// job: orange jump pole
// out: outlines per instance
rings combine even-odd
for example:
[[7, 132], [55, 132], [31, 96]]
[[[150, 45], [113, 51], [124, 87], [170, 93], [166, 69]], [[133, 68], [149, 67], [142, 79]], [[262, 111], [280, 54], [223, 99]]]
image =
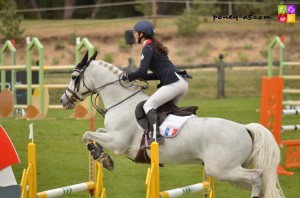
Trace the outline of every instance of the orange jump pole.
[[[281, 135], [282, 114], [283, 82], [283, 77], [263, 77], [262, 80], [261, 104], [260, 115], [260, 123], [267, 128], [272, 132], [278, 145], [281, 146], [282, 144], [280, 135]], [[279, 165], [277, 172], [278, 174], [290, 176], [294, 174], [291, 172], [286, 171], [282, 165]]]

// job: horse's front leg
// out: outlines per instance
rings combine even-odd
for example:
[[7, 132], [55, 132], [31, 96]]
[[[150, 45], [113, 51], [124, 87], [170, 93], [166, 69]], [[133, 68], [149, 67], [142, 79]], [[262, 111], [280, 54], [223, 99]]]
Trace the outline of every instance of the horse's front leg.
[[[94, 144], [93, 140], [89, 140], [89, 138], [88, 138], [84, 135], [82, 140], [87, 142], [87, 147], [91, 154], [94, 160], [96, 160], [100, 162], [103, 166], [104, 167], [111, 171], [114, 169], [114, 163], [113, 161], [108, 154], [104, 152], [103, 147], [96, 141], [95, 141], [96, 143]], [[102, 128], [100, 128], [96, 130], [96, 133], [106, 133], [106, 129]], [[94, 131], [93, 133], [95, 133]]]
[[94, 132], [101, 133], [107, 133], [107, 130], [104, 128], [99, 128]]
[[[104, 153], [103, 147], [98, 143], [96, 141], [95, 145], [94, 142], [90, 140], [85, 140], [87, 141], [87, 145], [88, 149], [91, 153], [95, 161], [96, 160], [100, 158], [98, 157], [100, 157], [102, 153]], [[94, 132], [101, 133], [106, 133], [106, 129], [104, 128], [99, 128]]]

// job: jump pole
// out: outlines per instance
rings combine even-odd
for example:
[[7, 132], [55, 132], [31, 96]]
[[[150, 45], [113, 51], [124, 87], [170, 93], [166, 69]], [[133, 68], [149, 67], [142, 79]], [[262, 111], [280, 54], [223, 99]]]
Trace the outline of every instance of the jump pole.
[[36, 162], [36, 144], [32, 142], [28, 144], [28, 168], [23, 170], [23, 173], [20, 186], [21, 186], [21, 198], [48, 198], [57, 197], [69, 194], [78, 192], [89, 191], [92, 197], [99, 198], [106, 198], [106, 193], [105, 189], [103, 185], [103, 177], [102, 166], [98, 162], [94, 164], [95, 176], [94, 181], [85, 182], [68, 186], [62, 187], [41, 192], [37, 193], [37, 185]]
[[74, 193], [78, 192], [89, 191], [94, 189], [95, 187], [95, 183], [90, 181], [90, 182], [81, 183], [68, 186], [63, 187], [50, 190], [49, 190], [42, 192], [37, 193], [37, 197], [40, 198], [51, 198], [58, 197]]
[[159, 154], [159, 147], [157, 142], [153, 142], [150, 146], [151, 146], [151, 166], [152, 167], [148, 168], [147, 173], [145, 185], [146, 185], [146, 198], [158, 198], [159, 196]]
[[[287, 115], [299, 115], [299, 109], [287, 110], [282, 110], [283, 102], [283, 76], [278, 77], [263, 77], [262, 80], [261, 104], [260, 117], [260, 123], [271, 131], [278, 145], [281, 146], [283, 145], [287, 147], [286, 156], [286, 162], [285, 166], [288, 168], [293, 167], [300, 167], [300, 140], [291, 140], [281, 141], [281, 133], [288, 130], [300, 130], [300, 125], [290, 125], [282, 126], [282, 116]], [[280, 163], [276, 173], [280, 174], [290, 176], [295, 173], [287, 171]]]
[[[1, 74], [1, 91], [4, 91], [6, 88], [6, 71], [1, 69], [6, 63], [6, 58], [5, 54], [7, 50], [10, 52], [11, 56], [11, 62], [12, 66], [15, 66], [16, 64], [16, 50], [11, 40], [7, 40], [4, 44], [4, 45], [1, 49], [1, 68], [0, 66]], [[11, 96], [12, 98], [12, 104], [7, 105], [7, 104], [5, 105], [8, 110], [7, 116], [14, 115], [14, 103], [16, 100], [16, 94]], [[16, 73], [13, 69], [11, 72], [11, 89], [13, 94], [15, 91], [14, 85], [16, 80]], [[3, 117], [3, 112], [2, 115]]]
[[[61, 105], [52, 105], [46, 103], [46, 99], [44, 95], [44, 89], [48, 88], [55, 89], [59, 88], [59, 89], [67, 87], [67, 85], [60, 85], [52, 84], [44, 85], [44, 72], [46, 71], [55, 70], [59, 71], [64, 70], [70, 70], [74, 69], [74, 65], [44, 66], [44, 47], [36, 37], [31, 38], [33, 39], [28, 38], [26, 52], [26, 65], [16, 65], [16, 50], [11, 41], [7, 40], [1, 50], [1, 64], [0, 68], [1, 72], [1, 79], [2, 91], [5, 87], [6, 71], [11, 71], [12, 81], [12, 92], [14, 96], [13, 107], [13, 113], [18, 108], [26, 108], [31, 107], [30, 110], [34, 112], [37, 111], [39, 114], [34, 117], [29, 117], [29, 119], [33, 119], [40, 118], [46, 116], [48, 108], [51, 109], [62, 109]], [[76, 65], [80, 60], [80, 51], [85, 47], [89, 52], [90, 57], [95, 51], [94, 47], [86, 37], [81, 40], [77, 38], [78, 42], [76, 46]], [[27, 105], [16, 105], [16, 89], [27, 89]], [[81, 110], [82, 112], [82, 108], [78, 109], [79, 113], [74, 113], [75, 118], [89, 118], [88, 114], [92, 115], [94, 114], [92, 104], [88, 102], [88, 106], [81, 105], [84, 109], [84, 113], [85, 117], [76, 117], [76, 115], [82, 116]], [[15, 84], [16, 80], [16, 71], [26, 71], [27, 85], [19, 85]], [[32, 54], [33, 48], [37, 48], [39, 59], [39, 66], [32, 66]], [[33, 88], [39, 88], [38, 107], [32, 104], [33, 97], [31, 94]], [[32, 84], [32, 71], [39, 71], [39, 84], [35, 85]], [[8, 49], [11, 53], [12, 59], [12, 65], [6, 65], [5, 53]], [[36, 114], [34, 113], [29, 115], [33, 116]], [[85, 112], [86, 109], [87, 115]], [[46, 109], [46, 105], [48, 105]]]
[[152, 167], [148, 168], [145, 185], [146, 185], [146, 198], [171, 198], [180, 197], [184, 195], [201, 191], [204, 191], [203, 196], [204, 197], [211, 198], [215, 198], [213, 179], [212, 177], [207, 177], [204, 173], [204, 177], [206, 181], [199, 183], [183, 187], [165, 191], [161, 192], [159, 190], [159, 146], [157, 142], [153, 142], [150, 146], [151, 146], [151, 166]]
[[205, 181], [204, 182], [191, 185], [184, 187], [179, 188], [166, 191], [162, 192], [160, 192], [160, 198], [174, 198], [189, 194], [202, 191], [203, 190], [207, 190], [211, 187], [210, 186], [209, 182]]

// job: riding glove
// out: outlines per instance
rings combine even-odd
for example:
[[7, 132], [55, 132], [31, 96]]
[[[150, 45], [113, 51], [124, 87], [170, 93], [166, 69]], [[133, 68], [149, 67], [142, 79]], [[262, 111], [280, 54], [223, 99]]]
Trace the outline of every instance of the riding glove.
[[128, 81], [128, 74], [129, 73], [126, 72], [122, 73], [122, 77], [120, 78], [124, 81]]

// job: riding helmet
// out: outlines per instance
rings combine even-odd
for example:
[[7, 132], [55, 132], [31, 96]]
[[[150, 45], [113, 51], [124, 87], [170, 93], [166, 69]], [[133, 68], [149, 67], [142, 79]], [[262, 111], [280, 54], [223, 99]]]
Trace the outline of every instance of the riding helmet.
[[139, 21], [136, 23], [134, 27], [134, 31], [141, 32], [150, 36], [150, 37], [154, 37], [155, 33], [155, 29], [154, 26], [151, 22], [143, 20]]

